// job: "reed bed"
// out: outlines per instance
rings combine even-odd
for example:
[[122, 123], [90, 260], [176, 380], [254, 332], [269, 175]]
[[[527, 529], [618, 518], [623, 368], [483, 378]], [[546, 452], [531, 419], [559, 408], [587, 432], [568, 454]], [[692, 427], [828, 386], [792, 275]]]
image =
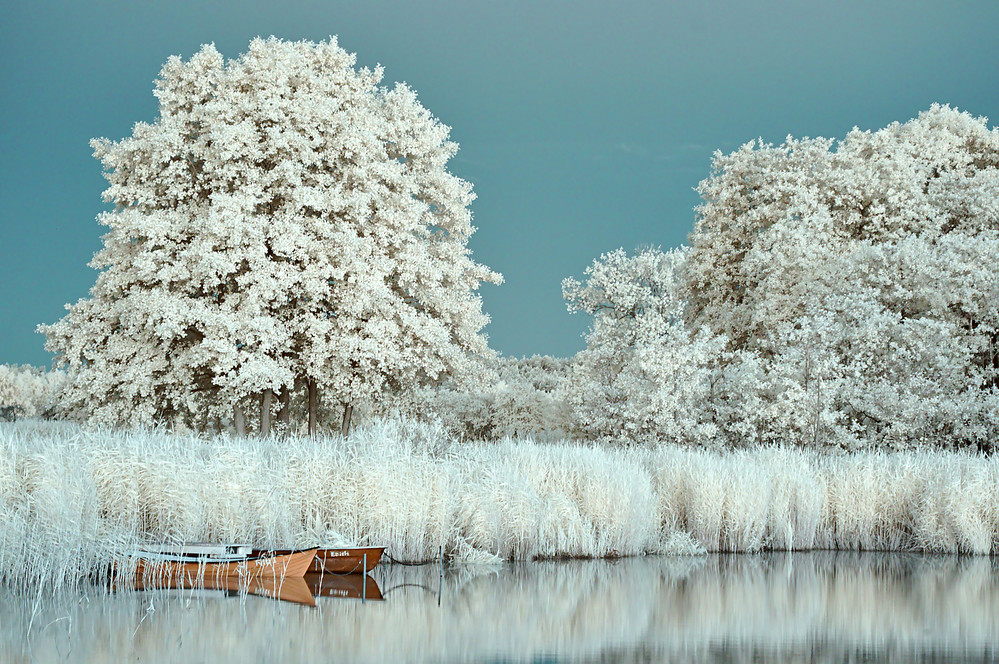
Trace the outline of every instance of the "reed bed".
[[142, 542], [189, 541], [248, 542], [262, 547], [384, 545], [395, 559], [433, 559], [441, 548], [453, 560], [481, 563], [546, 558], [832, 549], [990, 554], [999, 547], [999, 458], [966, 453], [926, 451], [838, 455], [788, 448], [719, 452], [664, 446], [623, 448], [509, 439], [497, 443], [452, 441], [436, 426], [390, 420], [358, 429], [347, 438], [338, 436], [266, 438], [202, 437], [158, 431], [122, 432], [86, 429], [66, 423], [28, 422], [0, 424], [0, 580], [8, 585], [53, 589], [73, 585]]

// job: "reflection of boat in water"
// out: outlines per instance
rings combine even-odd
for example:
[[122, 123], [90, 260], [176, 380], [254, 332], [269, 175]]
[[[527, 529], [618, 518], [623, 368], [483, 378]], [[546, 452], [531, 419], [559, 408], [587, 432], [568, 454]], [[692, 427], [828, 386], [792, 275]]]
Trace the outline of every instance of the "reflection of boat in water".
[[132, 557], [135, 562], [135, 577], [144, 579], [171, 578], [175, 577], [197, 579], [234, 577], [248, 579], [272, 579], [301, 578], [315, 559], [316, 549], [304, 551], [289, 552], [254, 552], [249, 555], [239, 552], [220, 556], [152, 551], [137, 551]]
[[314, 598], [326, 597], [348, 599], [361, 599], [367, 601], [380, 601], [384, 599], [377, 583], [373, 578], [365, 574], [350, 574], [342, 575], [314, 572], [310, 572], [305, 575], [304, 580]]
[[309, 573], [302, 577], [287, 577], [279, 580], [273, 577], [241, 578], [237, 576], [201, 577], [190, 575], [166, 577], [148, 577], [136, 576], [132, 582], [125, 584], [126, 588], [137, 590], [162, 590], [223, 591], [230, 595], [249, 594], [309, 606], [316, 606], [316, 599], [323, 597], [339, 599], [359, 599], [365, 601], [383, 601], [383, 595], [376, 581], [371, 576], [359, 574], [338, 575], [318, 573]]
[[162, 589], [224, 591], [230, 594], [251, 594], [315, 607], [316, 597], [347, 598], [377, 601], [384, 599], [378, 584], [362, 570], [372, 570], [379, 561], [384, 548], [286, 550], [252, 550], [246, 545], [150, 545], [133, 553], [127, 561], [114, 566], [122, 587], [140, 590]]
[[[366, 548], [320, 548], [316, 550], [316, 555], [308, 571], [313, 572], [322, 572], [334, 574], [349, 574], [370, 572], [378, 563], [384, 551], [384, 547], [368, 547]], [[273, 551], [253, 550], [253, 554], [260, 554], [283, 555], [292, 552], [288, 550], [277, 550]]]
[[272, 576], [259, 576], [255, 578], [243, 578], [236, 576], [199, 577], [190, 575], [146, 578], [137, 575], [132, 583], [125, 585], [134, 590], [192, 590], [223, 591], [230, 595], [249, 594], [309, 606], [316, 606], [311, 588], [303, 577], [292, 577], [276, 578]]

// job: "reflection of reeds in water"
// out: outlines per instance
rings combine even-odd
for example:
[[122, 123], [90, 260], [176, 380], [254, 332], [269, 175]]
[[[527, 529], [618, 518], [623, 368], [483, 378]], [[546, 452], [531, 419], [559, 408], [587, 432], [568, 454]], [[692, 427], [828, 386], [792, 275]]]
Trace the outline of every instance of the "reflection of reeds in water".
[[350, 438], [208, 439], [157, 432], [128, 433], [84, 430], [72, 425], [20, 422], [0, 425], [0, 580], [9, 586], [58, 588], [105, 567], [141, 541], [237, 541], [268, 547], [387, 545], [389, 555], [402, 560], [432, 560], [441, 546], [452, 559], [478, 562], [555, 557], [596, 557], [668, 552], [855, 549], [988, 553], [999, 546], [999, 458], [941, 452], [873, 453], [833, 456], [789, 448], [722, 453], [671, 447], [626, 449], [571, 444], [449, 442], [434, 427], [390, 422], [357, 430]]
[[376, 575], [387, 601], [366, 603], [319, 598], [317, 610], [250, 597], [226, 600], [200, 594], [132, 593], [101, 595], [94, 590], [86, 601], [65, 593], [36, 605], [33, 596], [0, 598], [0, 661], [19, 661], [30, 621], [32, 653], [44, 662], [70, 649], [80, 662], [139, 660], [155, 662], [193, 659], [320, 661], [336, 653], [336, 661], [534, 661], [547, 658], [617, 661], [860, 661], [866, 656], [905, 662], [953, 657], [995, 659], [999, 640], [999, 570], [990, 558], [890, 554], [814, 552], [803, 554], [716, 555], [693, 558], [640, 558], [618, 561], [565, 561], [448, 569], [438, 607], [436, 569], [386, 566]]

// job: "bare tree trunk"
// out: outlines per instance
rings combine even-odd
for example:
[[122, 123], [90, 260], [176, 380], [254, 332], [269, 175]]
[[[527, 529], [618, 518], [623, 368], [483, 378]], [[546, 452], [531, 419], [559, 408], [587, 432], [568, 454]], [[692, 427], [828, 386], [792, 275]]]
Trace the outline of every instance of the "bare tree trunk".
[[353, 406], [349, 404], [344, 404], [344, 409], [341, 430], [341, 434], [346, 437], [349, 433], [352, 416]]
[[307, 383], [308, 387], [308, 416], [309, 420], [308, 427], [310, 436], [316, 435], [317, 431], [318, 409], [318, 388], [314, 379], [309, 378]]
[[269, 388], [262, 393], [260, 401], [260, 434], [264, 437], [270, 434], [271, 424], [271, 407], [273, 399], [273, 390]]
[[290, 409], [291, 387], [286, 385], [281, 390], [279, 398], [281, 405], [277, 418], [279, 422], [286, 424], [290, 423]]
[[234, 407], [233, 418], [237, 436], [246, 436], [246, 425], [245, 414], [241, 405], [237, 404]]

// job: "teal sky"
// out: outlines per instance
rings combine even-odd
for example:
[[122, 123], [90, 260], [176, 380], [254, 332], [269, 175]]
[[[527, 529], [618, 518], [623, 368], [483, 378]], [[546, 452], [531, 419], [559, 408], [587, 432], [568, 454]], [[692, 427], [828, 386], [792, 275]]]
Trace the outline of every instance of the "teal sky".
[[87, 143], [91, 137], [124, 138], [136, 121], [152, 121], [157, 111], [151, 83], [168, 55], [188, 57], [209, 41], [229, 58], [242, 53], [255, 35], [320, 41], [332, 34], [365, 65], [384, 64], [387, 82], [406, 81], [418, 92], [424, 105], [451, 127], [461, 147], [451, 170], [474, 183], [476, 233], [471, 243], [476, 259], [505, 274], [506, 284], [483, 288], [491, 346], [508, 355], [569, 355], [582, 348], [587, 319], [566, 313], [559, 282], [567, 275], [579, 275], [597, 255], [617, 247], [683, 244], [692, 228], [697, 197], [692, 188], [707, 175], [713, 150], [729, 151], [758, 136], [778, 143], [785, 135], [842, 137], [853, 125], [874, 129], [910, 118], [936, 101], [999, 120], [999, 2], [842, 0], [822, 3], [783, 0], [648, 2], [537, 1], [343, 2], [52, 2], [18, 0], [3, 7], [0, 140], [0, 363], [50, 363], [35, 325], [61, 318], [64, 304], [85, 296], [97, 273], [85, 266], [100, 245], [101, 170]]

